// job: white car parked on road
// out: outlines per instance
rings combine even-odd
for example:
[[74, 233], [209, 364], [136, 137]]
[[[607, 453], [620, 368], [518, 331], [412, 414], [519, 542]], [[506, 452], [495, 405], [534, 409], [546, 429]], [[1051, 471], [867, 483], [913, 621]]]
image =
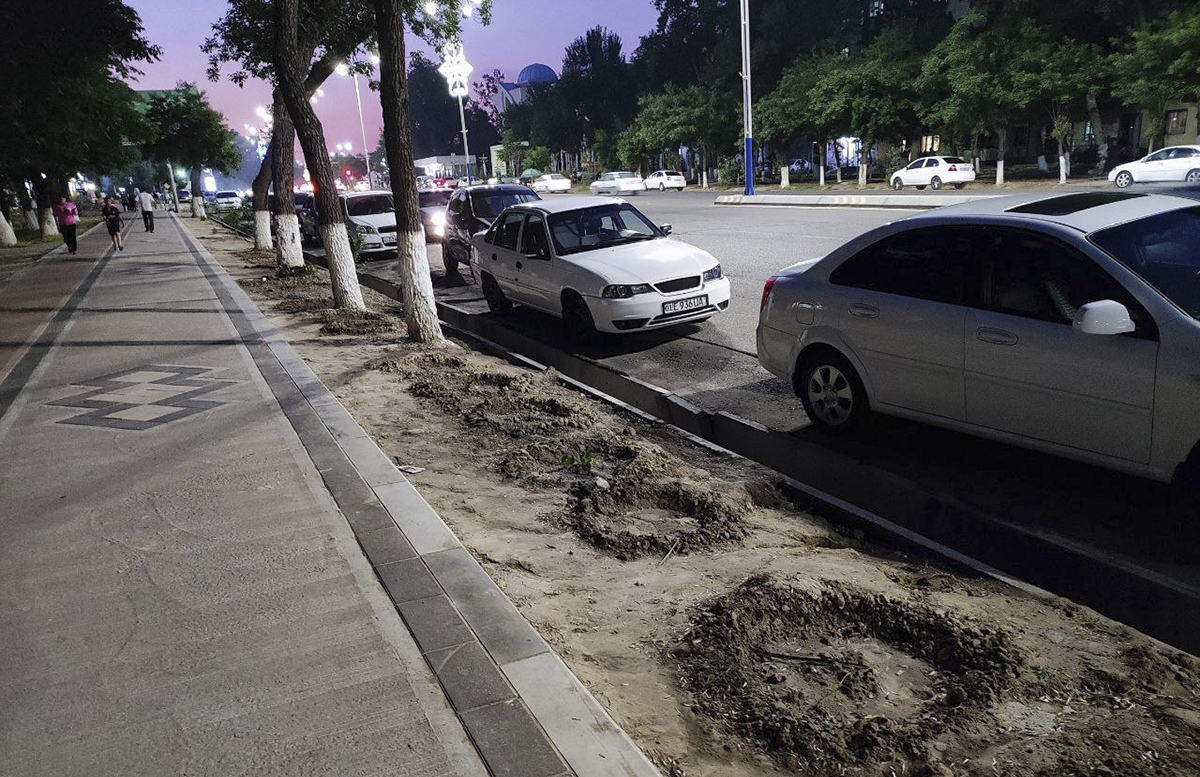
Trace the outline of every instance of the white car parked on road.
[[541, 176], [533, 181], [531, 187], [535, 192], [542, 193], [569, 193], [571, 189], [571, 181], [564, 175], [557, 173], [549, 173]]
[[631, 332], [705, 320], [728, 307], [731, 288], [716, 259], [704, 251], [670, 237], [670, 225], [657, 226], [626, 201], [597, 197], [575, 197], [529, 202], [509, 207], [498, 217], [487, 232], [474, 236], [471, 264], [492, 312], [503, 313], [515, 302], [562, 318], [569, 339], [588, 340], [598, 332]]
[[918, 159], [891, 175], [890, 184], [893, 189], [899, 191], [906, 186], [913, 186], [921, 191], [928, 186], [935, 190], [940, 190], [944, 184], [951, 184], [956, 189], [962, 189], [966, 184], [974, 181], [976, 176], [974, 168], [970, 163], [958, 157], [931, 156]]
[[635, 195], [646, 190], [646, 186], [642, 178], [630, 171], [606, 172], [589, 186], [590, 190], [593, 194], [604, 194], [621, 196], [628, 195]]
[[757, 333], [758, 357], [763, 366], [793, 386], [814, 425], [833, 432], [851, 428], [869, 411], [902, 416], [1163, 481], [1200, 482], [1200, 207], [1192, 198], [1115, 192], [1082, 192], [1071, 194], [995, 198], [909, 217], [870, 231], [823, 257], [787, 268], [766, 282]]
[[1125, 188], [1134, 183], [1151, 182], [1186, 181], [1190, 183], [1200, 183], [1200, 146], [1173, 146], [1156, 151], [1139, 160], [1116, 166], [1108, 173], [1108, 180], [1114, 183], [1120, 188]]
[[215, 194], [214, 200], [217, 210], [222, 212], [235, 210], [241, 206], [243, 201], [242, 197], [238, 192], [229, 190], [222, 190]]
[[651, 173], [645, 180], [645, 185], [646, 189], [655, 189], [662, 191], [669, 189], [676, 189], [683, 191], [686, 187], [686, 180], [682, 174], [677, 171], [671, 170], [661, 170]]

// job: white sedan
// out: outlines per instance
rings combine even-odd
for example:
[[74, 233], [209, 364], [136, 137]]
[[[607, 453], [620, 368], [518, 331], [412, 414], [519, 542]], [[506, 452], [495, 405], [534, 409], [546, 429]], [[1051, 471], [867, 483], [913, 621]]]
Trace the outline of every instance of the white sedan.
[[975, 181], [976, 174], [973, 165], [958, 157], [947, 157], [933, 156], [919, 159], [892, 174], [889, 185], [898, 192], [906, 186], [913, 186], [921, 191], [928, 186], [935, 190], [940, 190], [944, 184], [951, 184], [956, 189], [962, 189], [966, 184]]
[[533, 181], [531, 187], [535, 192], [542, 193], [569, 193], [571, 189], [571, 180], [559, 173], [549, 173], [541, 176]]
[[568, 338], [585, 342], [598, 332], [615, 333], [656, 329], [681, 323], [702, 321], [728, 308], [731, 287], [716, 259], [704, 251], [671, 237], [670, 225], [655, 225], [628, 202], [598, 197], [575, 197], [527, 202], [507, 208], [487, 232], [475, 235], [470, 263], [492, 313], [502, 313], [516, 303], [562, 318]]
[[654, 172], [645, 179], [645, 185], [646, 189], [656, 189], [659, 191], [663, 191], [667, 189], [676, 189], [683, 191], [686, 186], [686, 180], [682, 174], [677, 171], [671, 170], [660, 170]]
[[604, 194], [621, 196], [626, 195], [635, 195], [646, 190], [646, 185], [642, 178], [630, 171], [606, 172], [589, 186], [590, 190], [593, 194]]
[[1161, 149], [1139, 160], [1114, 167], [1108, 174], [1108, 180], [1120, 188], [1125, 188], [1134, 183], [1151, 182], [1186, 181], [1190, 183], [1200, 183], [1200, 146], [1175, 146]]

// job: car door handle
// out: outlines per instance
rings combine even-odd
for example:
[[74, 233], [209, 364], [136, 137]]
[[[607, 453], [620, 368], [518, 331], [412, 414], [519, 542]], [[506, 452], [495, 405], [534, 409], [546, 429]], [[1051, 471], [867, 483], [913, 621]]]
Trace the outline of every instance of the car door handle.
[[979, 327], [976, 332], [976, 338], [985, 343], [1008, 346], [1016, 345], [1018, 341], [1018, 337], [1009, 331], [990, 327]]
[[878, 317], [880, 312], [878, 308], [870, 305], [856, 303], [850, 305], [849, 311], [851, 315], [858, 317], [869, 318], [874, 318]]
[[497, 256], [494, 252], [491, 256], [492, 261], [496, 261], [497, 260]]

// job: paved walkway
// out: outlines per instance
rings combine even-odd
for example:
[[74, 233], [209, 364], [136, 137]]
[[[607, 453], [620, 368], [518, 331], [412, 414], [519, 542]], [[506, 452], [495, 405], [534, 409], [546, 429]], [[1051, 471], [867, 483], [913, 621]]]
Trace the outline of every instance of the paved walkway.
[[170, 219], [160, 218], [154, 235], [132, 225], [124, 252], [113, 255], [103, 229], [85, 236], [77, 257], [51, 256], [15, 277], [0, 296], [0, 634], [0, 775], [19, 777], [213, 775], [482, 775], [486, 773], [466, 732], [364, 556], [275, 393], [202, 266]]

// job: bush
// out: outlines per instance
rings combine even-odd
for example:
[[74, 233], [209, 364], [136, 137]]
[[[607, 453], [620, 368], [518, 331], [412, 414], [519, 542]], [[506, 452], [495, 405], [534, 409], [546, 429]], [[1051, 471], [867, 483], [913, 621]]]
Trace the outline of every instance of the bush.
[[741, 180], [742, 172], [742, 167], [735, 158], [729, 157], [721, 161], [718, 168], [718, 183], [724, 186], [734, 186]]

